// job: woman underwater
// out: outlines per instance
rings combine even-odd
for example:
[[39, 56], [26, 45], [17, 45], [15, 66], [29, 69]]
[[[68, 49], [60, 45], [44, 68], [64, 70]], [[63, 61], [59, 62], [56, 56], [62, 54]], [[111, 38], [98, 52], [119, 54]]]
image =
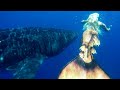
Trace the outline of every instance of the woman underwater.
[[73, 60], [69, 63], [68, 64], [62, 71], [59, 76], [59, 79], [109, 79], [109, 76], [98, 66], [93, 58], [93, 55], [91, 54], [96, 54], [95, 46], [99, 46], [100, 45], [100, 41], [98, 37], [99, 34], [101, 34], [101, 28], [103, 28], [107, 31], [111, 30], [109, 29], [111, 28], [107, 28], [107, 27], [104, 23], [99, 21], [98, 18], [99, 20], [99, 14], [97, 13], [92, 13], [94, 14], [90, 14], [87, 20], [83, 20], [80, 22], [84, 23], [83, 30], [84, 30], [82, 38], [82, 46], [80, 48], [80, 52], [78, 56]]
[[80, 57], [84, 59], [83, 60], [87, 63], [91, 62], [91, 61], [93, 58], [92, 54], [96, 54], [96, 49], [95, 51], [94, 46], [99, 46], [100, 45], [100, 41], [98, 37], [99, 34], [101, 34], [101, 32], [100, 28], [103, 28], [108, 31], [111, 29], [109, 28], [107, 28], [105, 24], [99, 21], [98, 22], [99, 14], [97, 13], [92, 13], [94, 14], [90, 14], [87, 20], [82, 20], [82, 23], [85, 23], [83, 27], [84, 30], [83, 35], [82, 42], [82, 46], [80, 47], [81, 53], [80, 52]]

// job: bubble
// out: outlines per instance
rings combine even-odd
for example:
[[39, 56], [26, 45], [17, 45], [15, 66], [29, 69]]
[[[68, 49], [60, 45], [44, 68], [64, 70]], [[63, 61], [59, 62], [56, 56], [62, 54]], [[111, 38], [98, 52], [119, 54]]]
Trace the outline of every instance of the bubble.
[[0, 62], [1, 62], [5, 59], [3, 57], [0, 57]]

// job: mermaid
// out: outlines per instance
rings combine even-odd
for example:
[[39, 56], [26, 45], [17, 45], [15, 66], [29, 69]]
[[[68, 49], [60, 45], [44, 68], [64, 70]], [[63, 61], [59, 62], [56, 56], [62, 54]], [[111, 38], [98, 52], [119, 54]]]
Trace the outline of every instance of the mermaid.
[[107, 26], [102, 22], [98, 20], [99, 18], [99, 14], [97, 13], [92, 13], [94, 14], [90, 14], [87, 20], [83, 20], [80, 22], [84, 23], [83, 30], [84, 30], [82, 40], [82, 46], [80, 48], [81, 51], [79, 55], [80, 55], [81, 58], [83, 58], [83, 60], [87, 63], [91, 62], [93, 58], [92, 54], [96, 54], [96, 49], [95, 51], [94, 46], [99, 46], [100, 45], [100, 41], [98, 37], [99, 34], [101, 34], [101, 29], [99, 28], [103, 28], [107, 31], [111, 30], [109, 29], [111, 28], [107, 28]]
[[87, 20], [83, 20], [80, 22], [84, 23], [83, 28], [84, 31], [82, 37], [82, 44], [80, 48], [79, 47], [80, 51], [79, 55], [78, 55], [65, 66], [62, 70], [58, 78], [61, 79], [110, 79], [110, 78], [99, 66], [96, 62], [94, 58], [93, 59], [93, 54], [96, 54], [95, 46], [99, 46], [100, 45], [100, 41], [98, 36], [101, 34], [101, 28], [106, 29], [104, 30], [108, 31], [111, 29], [107, 27], [104, 23], [99, 21], [99, 14], [97, 13], [92, 13], [94, 14], [90, 14]]

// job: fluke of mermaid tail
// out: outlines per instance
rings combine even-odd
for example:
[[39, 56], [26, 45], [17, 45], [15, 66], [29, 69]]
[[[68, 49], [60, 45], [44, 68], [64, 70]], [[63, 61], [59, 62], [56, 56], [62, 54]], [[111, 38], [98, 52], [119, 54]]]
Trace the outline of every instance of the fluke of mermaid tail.
[[92, 13], [94, 14], [90, 14], [87, 20], [83, 20], [80, 22], [84, 23], [83, 30], [84, 30], [82, 38], [82, 46], [78, 49], [80, 49], [80, 52], [78, 56], [70, 63], [63, 69], [59, 77], [59, 79], [65, 78], [68, 79], [66, 78], [76, 79], [74, 78], [80, 79], [84, 78], [85, 79], [107, 79], [109, 78], [105, 72], [94, 62], [93, 54], [96, 54], [97, 53], [95, 49], [95, 47], [100, 45], [99, 35], [101, 34], [101, 29], [99, 28], [103, 28], [107, 31], [111, 30], [109, 29], [111, 28], [107, 28], [107, 27], [104, 23], [99, 21], [99, 14], [97, 13]]
[[109, 77], [96, 63], [94, 59], [93, 58], [92, 62], [88, 63], [85, 63], [82, 58], [78, 55], [78, 56], [66, 65], [62, 71], [61, 71], [59, 76], [58, 79], [109, 79]]

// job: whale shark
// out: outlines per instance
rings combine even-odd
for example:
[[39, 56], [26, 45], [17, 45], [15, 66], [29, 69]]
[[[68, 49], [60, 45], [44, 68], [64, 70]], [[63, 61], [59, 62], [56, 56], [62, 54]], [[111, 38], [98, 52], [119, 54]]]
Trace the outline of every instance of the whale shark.
[[38, 69], [43, 62], [51, 57], [55, 56], [59, 54], [69, 45], [79, 36], [79, 32], [77, 32], [73, 30], [68, 30], [52, 28], [34, 27], [21, 27], [17, 28], [10, 28], [0, 29], [0, 69], [5, 69], [12, 72], [13, 74], [13, 79], [34, 79], [35, 77], [35, 75]]

